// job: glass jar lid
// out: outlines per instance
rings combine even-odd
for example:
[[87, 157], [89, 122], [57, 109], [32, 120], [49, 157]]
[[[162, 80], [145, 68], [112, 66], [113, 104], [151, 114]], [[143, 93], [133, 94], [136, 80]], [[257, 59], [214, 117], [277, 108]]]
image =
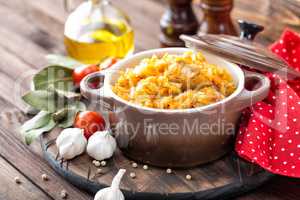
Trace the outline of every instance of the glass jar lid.
[[[289, 67], [285, 61], [274, 54], [263, 46], [255, 42], [251, 41], [260, 30], [264, 29], [258, 25], [248, 23], [243, 21], [239, 21], [241, 29], [241, 37], [238, 37], [226, 35], [204, 34], [200, 34], [192, 36], [184, 35], [179, 36], [185, 43], [186, 47], [193, 49], [200, 50], [205, 50], [214, 54], [222, 57], [232, 62], [252, 68], [256, 69], [263, 72], [271, 72], [279, 75], [284, 78], [291, 79], [300, 78], [300, 72], [297, 71]], [[253, 33], [249, 33], [249, 26], [251, 26], [250, 31]], [[257, 29], [253, 31], [253, 26]]]

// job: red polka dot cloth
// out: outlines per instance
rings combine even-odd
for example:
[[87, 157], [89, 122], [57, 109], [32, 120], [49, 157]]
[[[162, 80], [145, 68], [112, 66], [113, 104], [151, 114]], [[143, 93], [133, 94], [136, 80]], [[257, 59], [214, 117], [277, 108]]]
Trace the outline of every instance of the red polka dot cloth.
[[[235, 149], [239, 156], [247, 160], [255, 163], [267, 170], [273, 173], [287, 176], [300, 178], [300, 79], [286, 82], [277, 75], [266, 73], [271, 81], [271, 90], [267, 98], [263, 101], [259, 102], [243, 111], [241, 123], [237, 137]], [[292, 31], [287, 29], [282, 35], [279, 41], [273, 44], [270, 48], [273, 52], [284, 59], [290, 66], [300, 71], [300, 35]]]

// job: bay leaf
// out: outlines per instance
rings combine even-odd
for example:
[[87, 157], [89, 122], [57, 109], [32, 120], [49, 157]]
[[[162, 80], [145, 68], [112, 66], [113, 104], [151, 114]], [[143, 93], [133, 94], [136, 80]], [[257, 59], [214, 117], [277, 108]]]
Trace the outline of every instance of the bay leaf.
[[33, 78], [33, 86], [34, 90], [45, 90], [49, 88], [50, 87], [52, 87], [59, 90], [68, 91], [74, 91], [75, 89], [73, 82], [72, 76], [73, 70], [69, 68], [62, 66], [57, 65], [53, 65], [45, 68], [36, 74]]
[[72, 105], [81, 99], [81, 97], [80, 93], [71, 92], [67, 91], [63, 91], [51, 88], [50, 88], [46, 90], [36, 90], [27, 92], [22, 98], [25, 102], [33, 108], [40, 110], [45, 110], [51, 112], [55, 112], [60, 109], [64, 108], [65, 106]]
[[52, 114], [50, 112], [44, 111], [40, 111], [36, 116], [29, 120], [24, 123], [21, 127], [20, 132], [27, 145], [31, 144], [33, 141], [43, 133], [49, 131], [54, 128], [56, 124], [52, 118]]
[[26, 103], [35, 108], [39, 110], [43, 110], [51, 112], [55, 112], [56, 111], [58, 106], [60, 105], [64, 105], [62, 107], [64, 106], [66, 100], [64, 98], [60, 99], [60, 97], [55, 91], [45, 90], [37, 90], [33, 91], [30, 91], [25, 94], [22, 98]]
[[54, 90], [56, 91], [58, 95], [63, 96], [69, 99], [69, 100], [73, 99], [74, 100], [80, 100], [81, 98], [81, 94], [76, 92], [69, 91], [65, 91], [57, 89]]
[[86, 105], [82, 102], [78, 101], [79, 102], [74, 102], [74, 104], [69, 105], [66, 107], [58, 111], [52, 115], [53, 119], [57, 122], [59, 127], [66, 128], [72, 126], [74, 123], [75, 118], [78, 112], [87, 110], [86, 109]]
[[49, 121], [51, 115], [52, 114], [46, 111], [40, 111], [39, 113], [29, 120], [24, 123], [21, 127], [20, 131], [23, 132], [25, 132], [34, 129], [39, 128], [43, 126]]
[[63, 66], [68, 68], [73, 69], [79, 66], [83, 65], [83, 64], [76, 60], [70, 57], [54, 54], [50, 54], [46, 56], [46, 58], [49, 64], [54, 65], [58, 65]]
[[25, 142], [28, 146], [29, 145], [42, 134], [45, 132], [47, 132], [53, 129], [56, 125], [56, 124], [52, 118], [50, 116], [50, 119], [47, 124], [42, 127], [35, 129], [33, 129], [24, 133], [23, 135], [24, 135]]

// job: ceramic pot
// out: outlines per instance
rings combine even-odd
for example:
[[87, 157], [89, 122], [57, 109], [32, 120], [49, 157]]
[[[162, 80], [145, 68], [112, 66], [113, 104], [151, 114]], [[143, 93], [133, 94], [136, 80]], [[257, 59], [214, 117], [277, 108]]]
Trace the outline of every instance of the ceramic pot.
[[[180, 55], [187, 51], [192, 51], [187, 48], [164, 48], [145, 51], [131, 56], [116, 64], [108, 71], [104, 74], [99, 72], [88, 75], [81, 83], [81, 91], [83, 95], [93, 101], [97, 101], [111, 107], [118, 120], [115, 134], [120, 148], [124, 154], [134, 160], [152, 165], [163, 167], [190, 167], [209, 162], [219, 158], [225, 154], [233, 148], [234, 137], [236, 126], [242, 110], [247, 107], [263, 99], [267, 96], [270, 85], [269, 79], [263, 75], [256, 73], [242, 71], [240, 67], [222, 58], [207, 52], [202, 52], [206, 58], [208, 62], [227, 69], [232, 76], [237, 88], [231, 95], [220, 101], [209, 105], [190, 109], [178, 109], [174, 110], [158, 109], [149, 108], [134, 104], [120, 98], [112, 91], [112, 87], [122, 71], [128, 68], [135, 67], [143, 58], [147, 58], [153, 55], [161, 56], [166, 53]], [[98, 89], [93, 89], [89, 87], [89, 82], [96, 78], [103, 81], [103, 86]], [[251, 91], [247, 90], [244, 86], [246, 80], [259, 82], [258, 87]]]

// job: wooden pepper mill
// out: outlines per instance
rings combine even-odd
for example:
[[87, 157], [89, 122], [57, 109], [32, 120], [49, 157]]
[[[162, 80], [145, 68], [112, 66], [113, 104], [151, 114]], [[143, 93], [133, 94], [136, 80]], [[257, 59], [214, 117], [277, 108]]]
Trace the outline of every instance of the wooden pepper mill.
[[199, 26], [199, 24], [195, 15], [192, 8], [192, 0], [167, 0], [168, 6], [166, 11], [161, 18], [160, 25], [162, 33], [160, 37], [161, 46], [166, 47], [174, 47], [184, 46], [184, 42], [179, 39], [180, 34], [185, 34], [192, 35], [196, 34]]
[[199, 29], [199, 33], [225, 34], [232, 35], [237, 35], [237, 32], [232, 22], [232, 20], [230, 14], [233, 7], [233, 0], [198, 0], [197, 4], [201, 7], [203, 14], [203, 18], [200, 25]]

